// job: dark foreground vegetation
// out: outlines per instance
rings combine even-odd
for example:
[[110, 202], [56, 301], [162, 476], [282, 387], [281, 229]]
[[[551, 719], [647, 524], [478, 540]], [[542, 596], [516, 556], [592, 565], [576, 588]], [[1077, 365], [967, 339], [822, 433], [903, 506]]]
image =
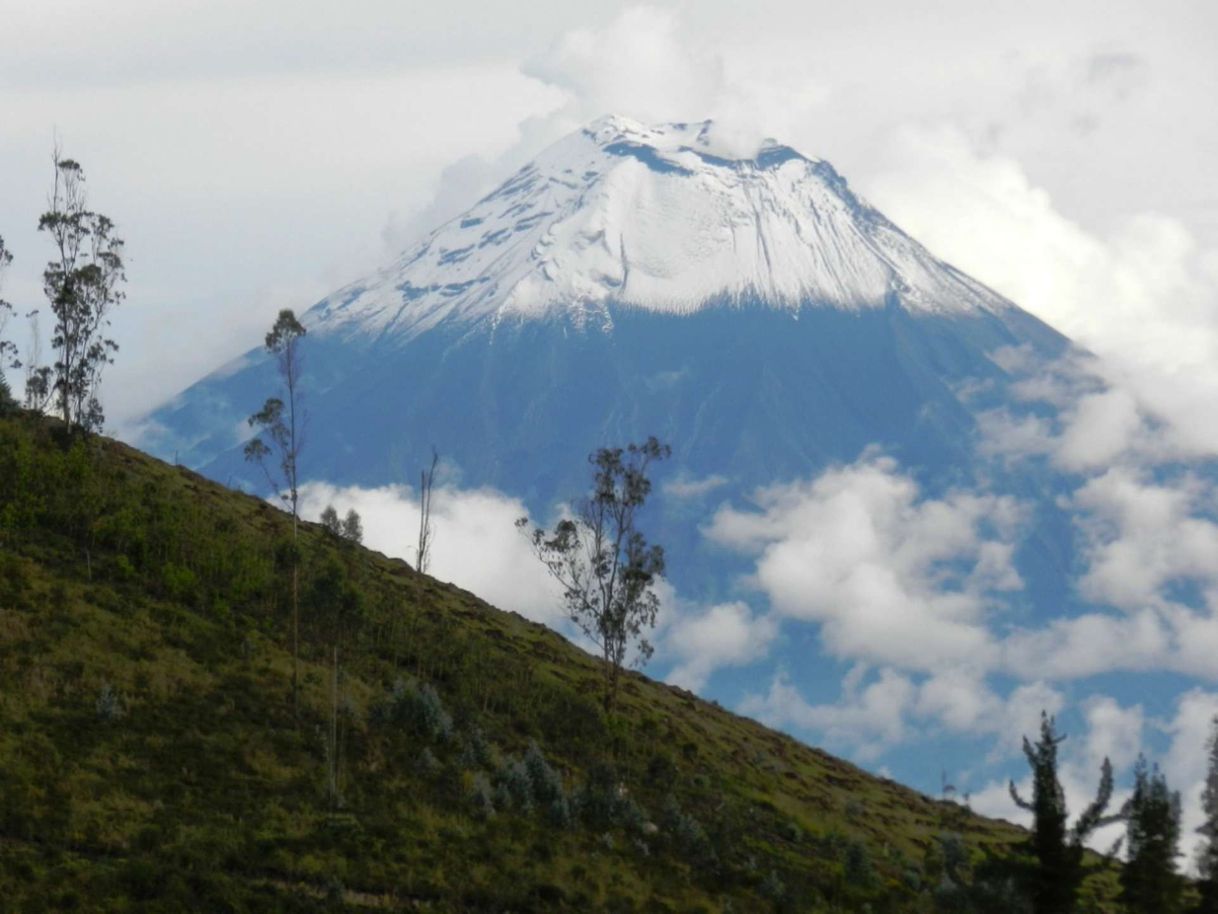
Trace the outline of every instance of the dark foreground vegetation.
[[[1024, 832], [888, 782], [674, 688], [626, 673], [614, 713], [604, 711], [599, 663], [555, 634], [357, 545], [323, 526], [302, 523], [296, 547], [289, 515], [104, 438], [67, 435], [58, 423], [11, 411], [0, 423], [0, 896], [5, 910], [305, 911], [373, 909], [448, 911], [1024, 911], [1028, 871]], [[1115, 910], [1116, 872], [1093, 861], [1081, 895], [1082, 910]], [[300, 701], [292, 710], [291, 570], [300, 560]]]

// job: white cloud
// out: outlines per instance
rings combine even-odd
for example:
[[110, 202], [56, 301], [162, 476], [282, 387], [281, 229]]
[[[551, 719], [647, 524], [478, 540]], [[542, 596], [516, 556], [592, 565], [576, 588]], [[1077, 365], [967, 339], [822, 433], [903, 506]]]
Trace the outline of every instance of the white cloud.
[[1167, 421], [1171, 447], [1185, 454], [1218, 454], [1218, 426], [1204, 420], [1218, 392], [1218, 251], [1203, 249], [1181, 221], [1149, 211], [1125, 216], [1102, 235], [1091, 233], [1059, 212], [1046, 189], [1035, 184], [1015, 159], [982, 151], [958, 127], [902, 128], [888, 145], [889, 167], [868, 181], [868, 191], [879, 207], [937, 254], [986, 283], [1100, 356], [1094, 367], [1113, 387], [1079, 403], [1057, 455], [1065, 467], [1078, 470], [1105, 464], [1122, 452], [1142, 425], [1140, 413]]
[[[473, 592], [494, 605], [517, 612], [526, 617], [562, 629], [561, 593], [513, 522], [528, 513], [522, 501], [490, 489], [464, 490], [445, 486], [434, 490], [432, 516], [434, 532], [430, 573]], [[376, 488], [340, 487], [312, 481], [301, 488], [302, 516], [315, 519], [327, 505], [333, 505], [340, 515], [353, 508], [362, 517], [365, 545], [388, 554], [414, 563], [420, 510], [415, 491], [402, 485]]]
[[1149, 671], [1171, 664], [1172, 634], [1158, 614], [1149, 609], [1131, 615], [1090, 612], [1077, 616], [1054, 619], [1041, 628], [1014, 630], [1002, 642], [1003, 666], [1010, 674], [1022, 677], [1043, 677], [1061, 680], [1078, 679], [1113, 671]]
[[995, 747], [989, 761], [1018, 754], [1023, 735], [1036, 735], [1042, 710], [1054, 715], [1065, 706], [1064, 696], [1045, 681], [1016, 686], [1005, 697], [994, 692], [983, 677], [970, 670], [945, 669], [928, 676], [904, 673], [887, 666], [874, 672], [864, 664], [856, 664], [843, 680], [838, 701], [814, 705], [805, 698], [797, 685], [783, 672], [772, 678], [768, 692], [748, 694], [739, 709], [772, 725], [796, 730], [816, 742], [823, 742], [865, 759], [875, 759], [896, 745], [930, 737], [939, 732], [968, 737], [993, 737]]
[[713, 474], [702, 478], [693, 478], [682, 475], [664, 482], [661, 490], [669, 497], [679, 499], [699, 499], [729, 483], [727, 477], [717, 474]]
[[764, 657], [777, 632], [777, 622], [771, 617], [756, 617], [747, 605], [739, 601], [711, 606], [703, 611], [685, 609], [666, 627], [662, 649], [665, 659], [673, 658], [678, 661], [666, 678], [669, 682], [694, 691], [702, 690], [713, 671], [723, 667], [748, 664]]
[[947, 669], [931, 675], [918, 684], [918, 697], [914, 710], [921, 719], [938, 723], [953, 733], [976, 736], [987, 735], [996, 738], [994, 756], [998, 757], [1019, 751], [1023, 735], [1035, 732], [1042, 710], [1055, 715], [1064, 705], [1064, 696], [1045, 681], [1031, 682], [1015, 687], [1004, 697], [993, 691], [982, 676], [973, 671]]
[[850, 748], [859, 759], [873, 759], [907, 738], [907, 712], [916, 698], [916, 688], [909, 678], [891, 669], [882, 669], [873, 682], [865, 686], [860, 683], [866, 671], [860, 666], [857, 673], [843, 681], [842, 698], [836, 703], [815, 705], [808, 703], [784, 673], [773, 678], [768, 693], [748, 695], [741, 703], [740, 710], [776, 727], [794, 729], [813, 734], [833, 746]]
[[1214, 567], [1213, 556], [1218, 553], [1218, 526], [1194, 513], [1208, 497], [1207, 487], [1189, 475], [1170, 485], [1146, 482], [1130, 470], [1115, 468], [1087, 481], [1075, 494], [1071, 504], [1082, 513], [1078, 519], [1087, 538], [1083, 548], [1087, 567], [1079, 585], [1083, 594], [1093, 600], [1131, 610], [1147, 606], [1161, 606], [1169, 602], [1165, 587], [1190, 580], [1212, 584], [1218, 582], [1218, 568]]
[[1129, 448], [1133, 437], [1144, 425], [1135, 400], [1129, 392], [1121, 389], [1110, 389], [1081, 397], [1071, 408], [1072, 416], [1067, 420], [1066, 429], [1058, 446], [1056, 461], [1067, 470], [1093, 469], [1110, 465]]
[[1144, 713], [1140, 704], [1124, 708], [1111, 696], [1095, 695], [1083, 703], [1083, 712], [1087, 724], [1085, 769], [1097, 771], [1104, 758], [1108, 758], [1116, 772], [1130, 768], [1143, 750]]
[[1012, 544], [1021, 519], [1021, 508], [1013, 498], [953, 491], [940, 499], [923, 499], [916, 483], [886, 457], [865, 457], [853, 465], [828, 470], [816, 479], [761, 489], [755, 494], [756, 510], [721, 507], [705, 532], [711, 540], [737, 550], [759, 555], [752, 580], [781, 616], [819, 623], [826, 648], [836, 656], [894, 665], [906, 669], [933, 670], [948, 662], [986, 666], [995, 650], [984, 619], [994, 595], [1018, 589], [1023, 585], [1012, 564]]
[[574, 126], [599, 114], [624, 112], [643, 121], [660, 121], [698, 119], [700, 111], [706, 111], [724, 79], [722, 59], [683, 39], [681, 24], [675, 12], [651, 6], [635, 6], [625, 9], [603, 28], [578, 28], [565, 33], [548, 52], [529, 61], [523, 67], [524, 73], [566, 91], [570, 98], [564, 114]]

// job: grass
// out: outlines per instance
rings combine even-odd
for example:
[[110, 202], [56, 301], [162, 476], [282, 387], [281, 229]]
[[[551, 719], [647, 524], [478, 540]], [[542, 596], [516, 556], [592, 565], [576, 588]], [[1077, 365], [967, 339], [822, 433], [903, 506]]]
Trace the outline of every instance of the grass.
[[[270, 506], [106, 439], [67, 440], [53, 423], [18, 415], [0, 421], [0, 908], [15, 911], [324, 911], [334, 910], [710, 912], [727, 911], [944, 911], [944, 876], [958, 885], [953, 910], [1003, 910], [975, 899], [1025, 870], [1021, 829], [918, 794], [670, 686], [630, 673], [616, 715], [602, 713], [598, 662], [553, 632], [379, 554], [344, 544], [314, 524], [301, 527], [302, 684], [299, 714], [292, 711], [289, 619], [290, 520]], [[512, 800], [511, 766], [533, 746], [560, 781], [566, 819], [527, 777], [531, 810]], [[1089, 889], [1093, 910], [1110, 910], [1112, 874], [1099, 867]], [[419, 708], [423, 687], [433, 688], [450, 726], [436, 728]], [[943, 849], [953, 834], [964, 844], [964, 865], [945, 863]], [[340, 658], [337, 720], [332, 707], [335, 646]], [[487, 817], [474, 796], [490, 790], [496, 812]], [[338, 757], [338, 798], [329, 791], [330, 759]]]

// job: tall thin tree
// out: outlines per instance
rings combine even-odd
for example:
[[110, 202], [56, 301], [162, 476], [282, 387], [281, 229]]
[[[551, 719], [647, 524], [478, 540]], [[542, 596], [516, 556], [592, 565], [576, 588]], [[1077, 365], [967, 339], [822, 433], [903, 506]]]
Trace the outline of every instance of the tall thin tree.
[[260, 431], [244, 447], [245, 460], [259, 464], [271, 488], [289, 510], [292, 518], [291, 586], [293, 667], [292, 682], [293, 710], [298, 713], [299, 706], [299, 457], [304, 445], [305, 416], [301, 400], [301, 342], [307, 331], [291, 309], [282, 309], [265, 339], [265, 349], [273, 356], [282, 386], [282, 396], [267, 398], [261, 410], [249, 417], [248, 424]]
[[[0, 297], [0, 412], [3, 412], [15, 405], [10, 387], [5, 375], [5, 367], [14, 367], [17, 349], [16, 344], [4, 336], [13, 306]], [[0, 235], [0, 287], [2, 287], [5, 269], [12, 260], [12, 256], [6, 247], [4, 239]]]
[[433, 488], [438, 460], [438, 454], [434, 447], [432, 460], [429, 468], [420, 472], [420, 524], [416, 554], [417, 558], [416, 566], [419, 573], [426, 573], [430, 565], [433, 530], [431, 521]]
[[51, 382], [62, 419], [69, 429], [95, 430], [102, 426], [104, 415], [97, 394], [103, 367], [111, 363], [118, 344], [107, 336], [111, 310], [125, 298], [122, 286], [126, 279], [123, 260], [124, 243], [115, 233], [115, 225], [109, 218], [88, 208], [84, 186], [86, 177], [79, 163], [64, 157], [58, 146], [54, 152], [54, 182], [48, 210], [39, 218], [38, 229], [49, 234], [56, 252], [43, 273], [43, 285], [55, 320], [51, 342], [56, 353]]

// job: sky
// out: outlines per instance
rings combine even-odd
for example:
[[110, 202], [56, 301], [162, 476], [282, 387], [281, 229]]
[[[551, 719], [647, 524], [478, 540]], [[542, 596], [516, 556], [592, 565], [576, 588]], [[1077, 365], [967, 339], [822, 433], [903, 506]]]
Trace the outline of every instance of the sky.
[[[1156, 623], [1186, 625], [1169, 592], [1181, 577], [1218, 588], [1205, 564], [1218, 535], [1204, 515], [1218, 500], [1204, 481], [1183, 472], [1171, 486], [1146, 475], [1164, 462], [1218, 455], [1218, 260], [1218, 117], [1218, 7], [1208, 2], [1143, 0], [785, 2], [441, 4], [354, 0], [345, 3], [113, 0], [102, 8], [87, 0], [0, 0], [0, 230], [15, 258], [0, 291], [22, 313], [41, 305], [40, 271], [50, 249], [34, 228], [49, 191], [53, 143], [84, 164], [92, 206], [114, 219], [127, 243], [129, 292], [112, 325], [121, 349], [103, 388], [109, 423], [119, 431], [208, 371], [257, 344], [280, 307], [301, 309], [391, 259], [417, 236], [454, 215], [551, 141], [607, 112], [647, 121], [712, 119], [744, 148], [768, 135], [831, 162], [867, 199], [930, 249], [1073, 337], [1100, 357], [1085, 369], [1111, 385], [1082, 397], [1062, 428], [1039, 428], [996, 414], [986, 432], [993, 453], [1017, 459], [1038, 453], [1086, 476], [1075, 497], [1090, 545], [1082, 585], [1125, 615], [1043, 635], [1040, 643], [1005, 643], [972, 623], [991, 592], [1001, 591], [1005, 534], [979, 521], [1019, 510], [991, 493], [936, 502], [919, 492], [902, 469], [874, 456], [761, 498], [754, 510], [720, 510], [705, 534], [758, 557], [755, 577], [769, 610], [738, 603], [681, 609], [664, 634], [671, 679], [701, 688], [721, 669], [763, 657], [785, 623], [807, 622], [857, 670], [834, 704], [812, 703], [779, 674], [758, 685], [741, 709], [862, 760], [881, 760], [924, 721], [997, 741], [1068, 701], [1052, 676], [992, 693], [958, 668], [952, 677], [933, 677], [855, 617], [834, 616], [838, 600], [867, 601], [852, 591], [807, 598], [809, 523], [871, 524], [870, 554], [819, 555], [821, 578], [864, 561], [891, 567], [894, 595], [932, 620], [952, 619], [934, 643], [993, 658], [986, 674], [1016, 665], [1021, 650], [1090, 658], [1098, 676], [1135, 665], [1191, 677], [1166, 708], [1101, 691], [1071, 697], [1087, 727], [1068, 755], [1069, 789], [1080, 798], [1104, 752], [1128, 765], [1146, 733], [1156, 733], [1172, 782], [1196, 794], [1206, 732], [1218, 700], [1210, 658], [1164, 647]], [[457, 577], [466, 548], [498, 549], [505, 573], [461, 582], [507, 606], [530, 604], [547, 582], [506, 573], [521, 564], [495, 531], [521, 506], [509, 496], [449, 489], [436, 563]], [[414, 511], [409, 490], [336, 492], [318, 484], [315, 507], [340, 496], [361, 507], [374, 544], [392, 542], [395, 513]], [[945, 600], [930, 572], [935, 555], [908, 548], [931, 531], [963, 546], [974, 575]], [[1012, 817], [1001, 777], [974, 783], [977, 807]], [[1174, 567], [1159, 547], [1184, 528], [1196, 548]], [[1079, 375], [1066, 369], [1029, 396], [1055, 397]], [[1018, 775], [1018, 745], [995, 748]], [[1194, 644], [1218, 644], [1199, 629]], [[1140, 582], [1121, 572], [1149, 569]]]

